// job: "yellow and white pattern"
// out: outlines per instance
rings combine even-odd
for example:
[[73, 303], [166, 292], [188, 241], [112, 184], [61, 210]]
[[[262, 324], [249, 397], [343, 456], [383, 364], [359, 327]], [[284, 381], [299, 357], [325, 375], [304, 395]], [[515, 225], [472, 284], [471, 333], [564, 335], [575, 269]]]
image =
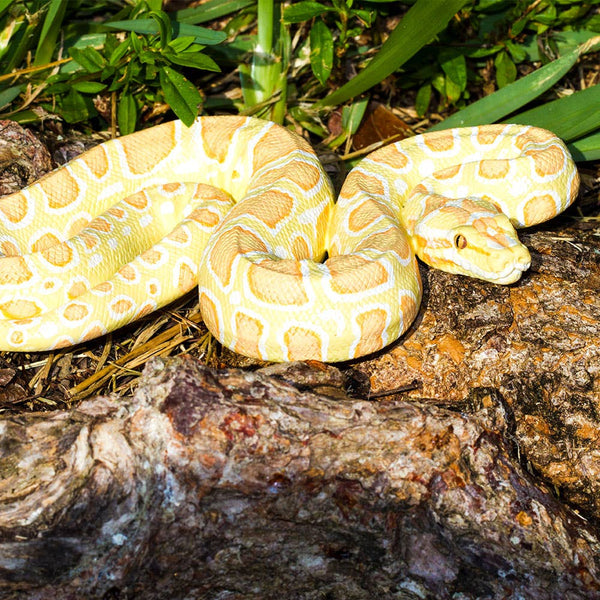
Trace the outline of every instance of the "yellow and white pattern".
[[499, 283], [513, 283], [529, 265], [529, 252], [518, 240], [514, 227], [530, 226], [556, 216], [576, 198], [579, 178], [565, 145], [550, 132], [525, 126], [497, 125], [441, 131], [404, 140], [369, 154], [349, 175], [335, 204], [331, 185], [311, 147], [302, 138], [270, 122], [244, 117], [200, 117], [189, 129], [175, 121], [101, 144], [21, 191], [0, 200], [0, 350], [46, 350], [76, 344], [114, 330], [166, 304], [198, 284], [202, 314], [209, 329], [223, 344], [242, 354], [274, 361], [302, 359], [341, 361], [377, 351], [400, 337], [416, 316], [422, 296], [415, 254], [434, 267]]

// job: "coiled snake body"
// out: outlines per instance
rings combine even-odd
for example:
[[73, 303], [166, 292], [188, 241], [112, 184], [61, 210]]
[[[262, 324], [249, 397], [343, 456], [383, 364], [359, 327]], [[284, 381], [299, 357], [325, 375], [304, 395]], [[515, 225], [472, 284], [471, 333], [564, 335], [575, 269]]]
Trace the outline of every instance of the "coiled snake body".
[[104, 143], [19, 192], [0, 199], [0, 349], [21, 351], [58, 348], [89, 340], [141, 317], [199, 285], [201, 313], [209, 329], [222, 343], [240, 353], [274, 361], [300, 359], [345, 360], [371, 353], [396, 340], [416, 317], [422, 295], [415, 254], [434, 267], [499, 283], [514, 283], [531, 262], [527, 249], [519, 242], [514, 228], [534, 225], [557, 215], [576, 198], [579, 176], [563, 143], [548, 131], [517, 125], [499, 125], [449, 130], [417, 136], [372, 152], [351, 171], [335, 205], [331, 185], [311, 147], [301, 138], [274, 123], [243, 117], [200, 117], [189, 129], [175, 121]]

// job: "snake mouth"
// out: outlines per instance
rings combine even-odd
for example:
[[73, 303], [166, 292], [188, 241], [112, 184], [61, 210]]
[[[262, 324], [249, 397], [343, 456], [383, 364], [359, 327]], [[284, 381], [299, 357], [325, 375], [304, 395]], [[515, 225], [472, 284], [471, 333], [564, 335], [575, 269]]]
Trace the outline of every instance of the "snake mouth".
[[505, 285], [514, 283], [520, 279], [523, 272], [529, 269], [530, 265], [530, 261], [525, 262], [516, 262], [508, 266], [501, 272], [490, 274], [492, 276], [487, 280], [497, 284]]

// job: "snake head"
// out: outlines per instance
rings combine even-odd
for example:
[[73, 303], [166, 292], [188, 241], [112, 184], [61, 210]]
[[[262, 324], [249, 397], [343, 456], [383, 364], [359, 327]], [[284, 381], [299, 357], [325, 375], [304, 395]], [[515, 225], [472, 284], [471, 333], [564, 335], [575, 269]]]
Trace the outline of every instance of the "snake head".
[[429, 265], [450, 273], [461, 274], [499, 284], [509, 284], [518, 280], [523, 272], [529, 268], [531, 259], [528, 249], [519, 240], [516, 232], [507, 216], [499, 212], [472, 215], [468, 222], [443, 229], [435, 227], [431, 227], [431, 223], [422, 223], [416, 227], [415, 232], [418, 241], [415, 250], [419, 257]]

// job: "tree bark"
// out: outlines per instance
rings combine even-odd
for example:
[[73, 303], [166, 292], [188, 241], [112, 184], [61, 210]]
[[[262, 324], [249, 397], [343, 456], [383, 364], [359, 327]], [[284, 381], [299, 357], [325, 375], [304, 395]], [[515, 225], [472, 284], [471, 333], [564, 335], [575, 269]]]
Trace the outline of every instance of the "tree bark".
[[421, 402], [371, 401], [349, 397], [339, 391], [348, 381], [336, 368], [319, 365], [287, 365], [252, 373], [239, 370], [213, 371], [190, 359], [150, 362], [135, 395], [123, 398], [100, 397], [71, 411], [13, 416], [0, 422], [2, 441], [0, 497], [0, 598], [201, 598], [205, 599], [336, 598], [463, 598], [597, 598], [600, 593], [600, 545], [593, 527], [561, 503], [511, 458], [511, 432], [496, 391], [480, 392], [471, 397], [471, 416]]

